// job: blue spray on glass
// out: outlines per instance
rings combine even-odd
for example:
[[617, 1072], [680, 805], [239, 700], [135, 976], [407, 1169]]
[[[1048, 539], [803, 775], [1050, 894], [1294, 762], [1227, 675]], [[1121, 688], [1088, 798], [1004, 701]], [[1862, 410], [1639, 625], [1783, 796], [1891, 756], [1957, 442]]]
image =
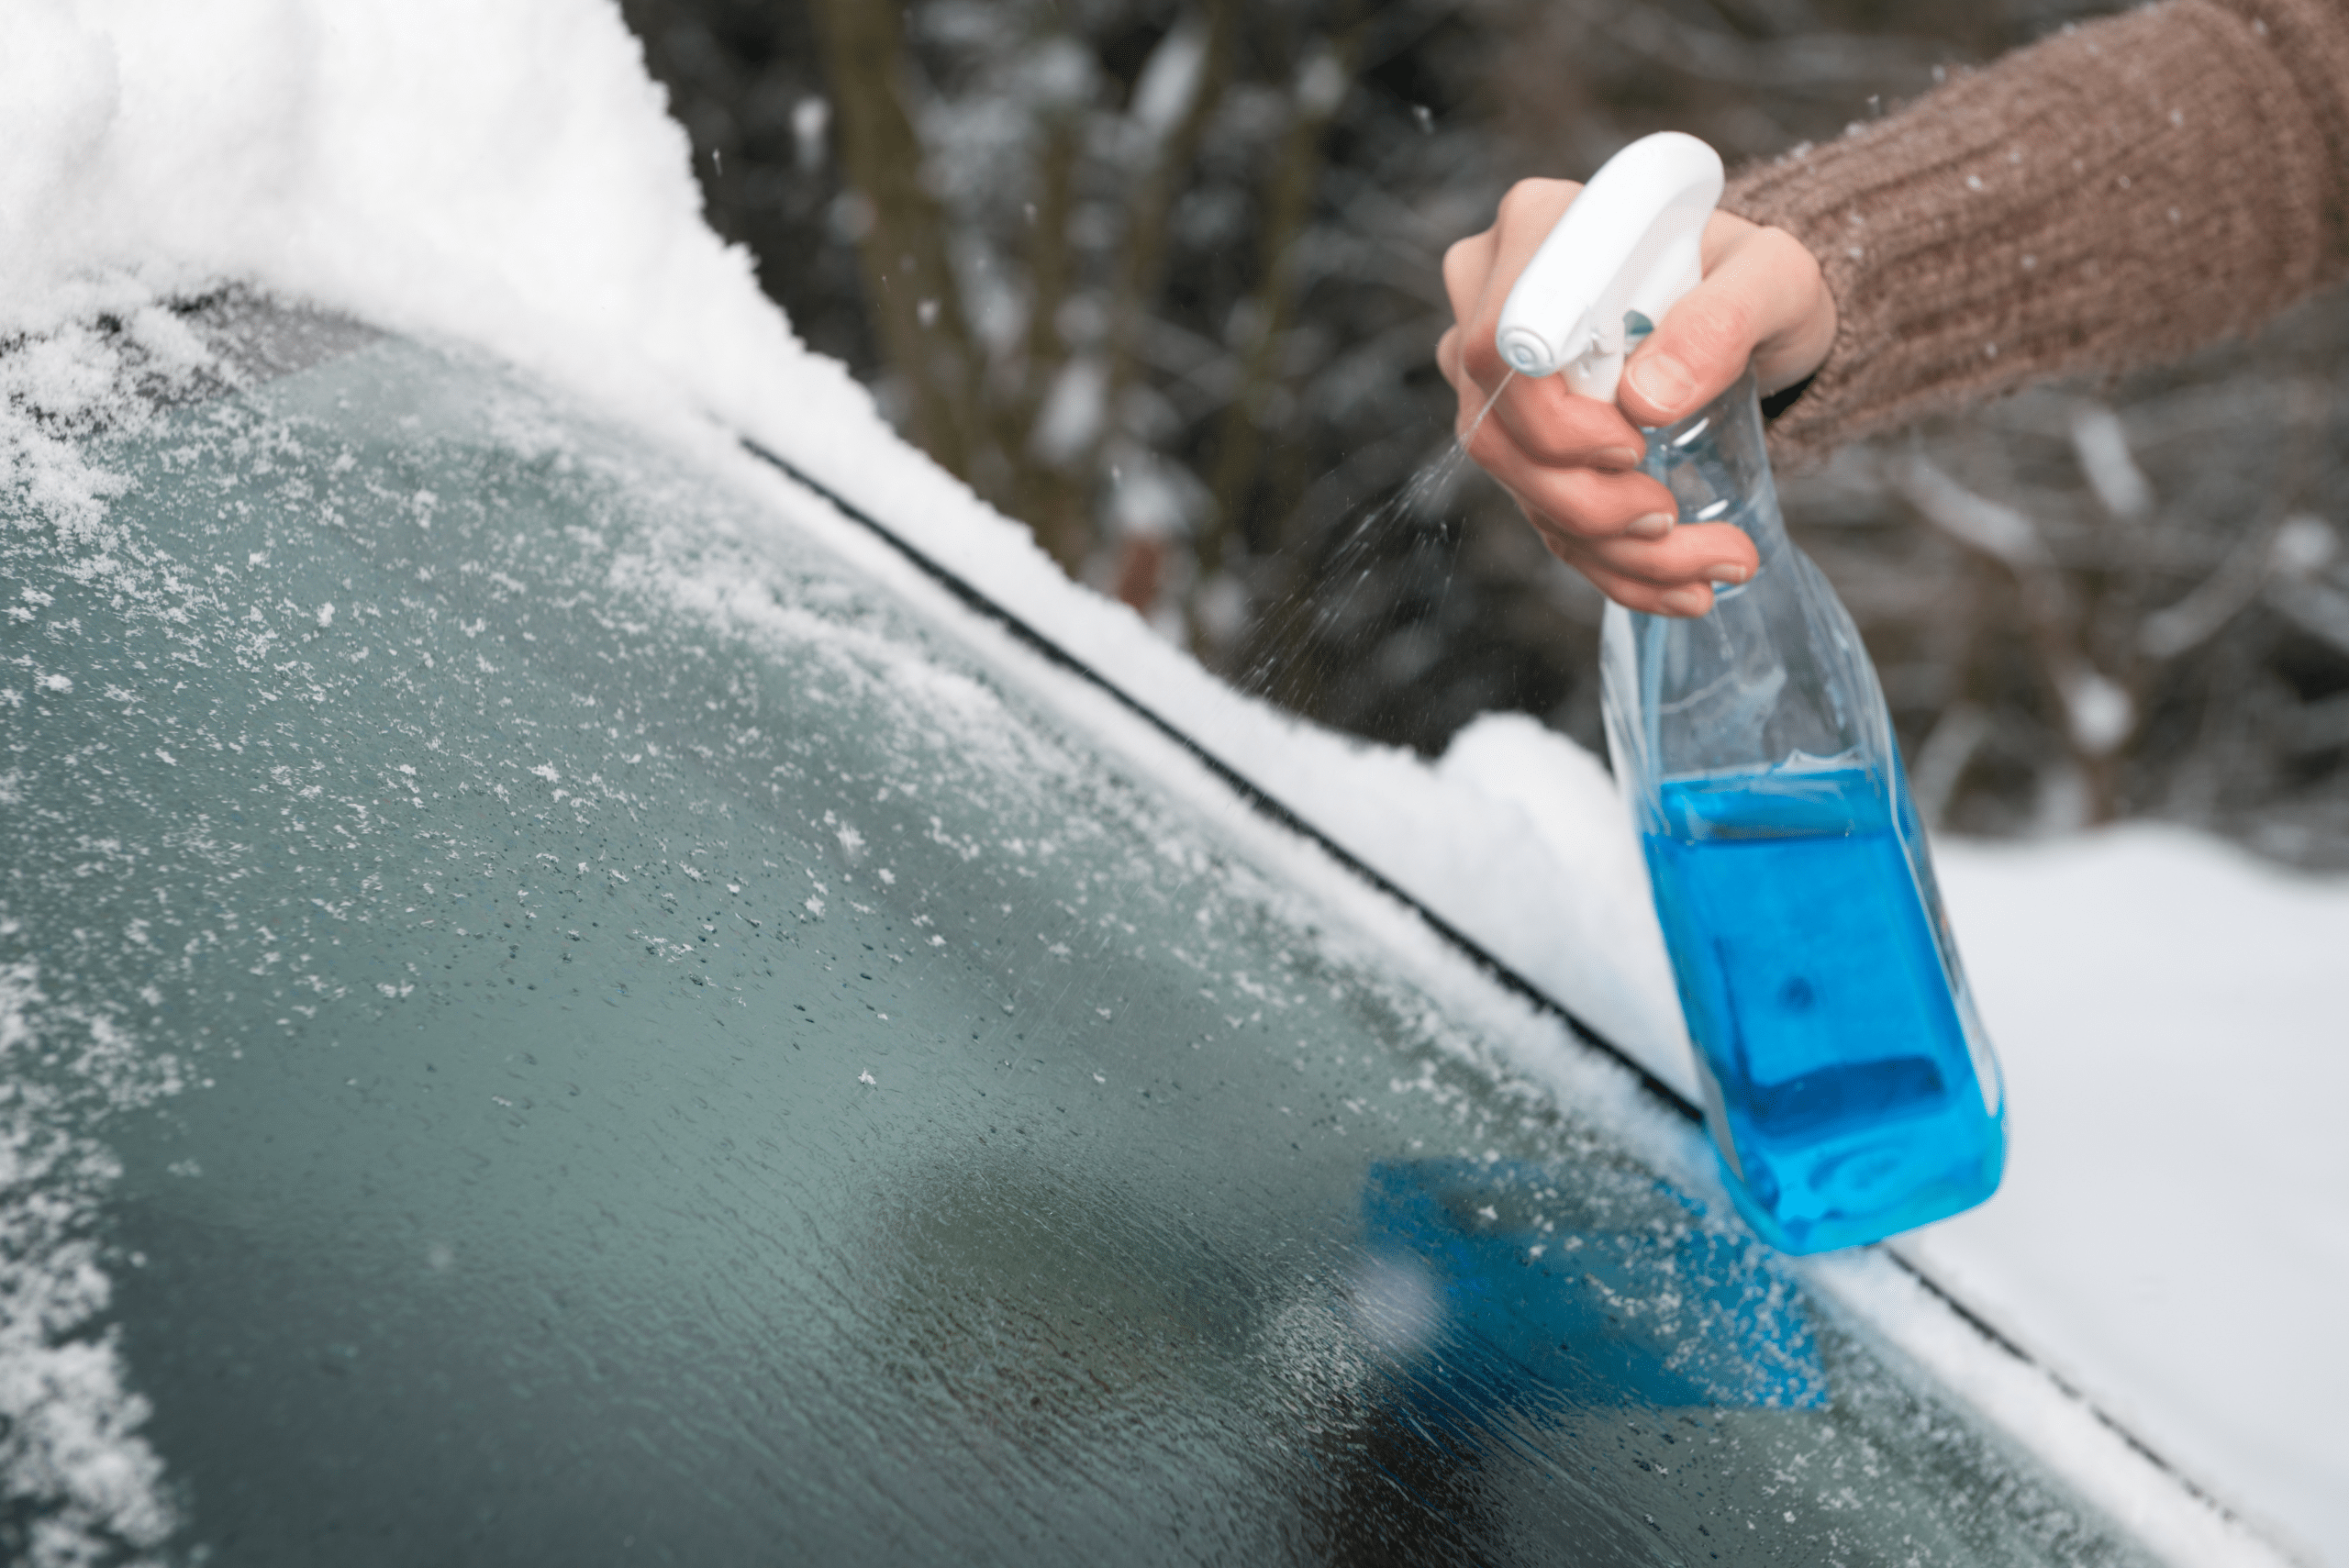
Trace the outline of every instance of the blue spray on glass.
[[[1852, 620], [1820, 572], [1787, 538], [1767, 460], [1752, 371], [1717, 400], [1679, 425], [1647, 431], [1643, 470], [1674, 492], [1681, 522], [1731, 522], [1758, 549], [1760, 568], [1748, 584], [1718, 590], [1712, 611], [1696, 620], [1648, 616], [1609, 606], [1601, 639], [1605, 706], [1613, 766], [1638, 827], [1702, 1084], [1708, 1123], [1738, 1207], [1765, 1240], [1798, 1254], [1868, 1242], [1973, 1207], [1997, 1189], [2006, 1153], [2000, 1075], [1964, 978], [1879, 686]], [[1497, 343], [1519, 374], [1564, 374], [1574, 392], [1612, 401], [1626, 350], [1699, 279], [1699, 238], [1724, 184], [1719, 156], [1697, 139], [1668, 132], [1632, 143], [1595, 175], [1538, 250], [1504, 306]]]

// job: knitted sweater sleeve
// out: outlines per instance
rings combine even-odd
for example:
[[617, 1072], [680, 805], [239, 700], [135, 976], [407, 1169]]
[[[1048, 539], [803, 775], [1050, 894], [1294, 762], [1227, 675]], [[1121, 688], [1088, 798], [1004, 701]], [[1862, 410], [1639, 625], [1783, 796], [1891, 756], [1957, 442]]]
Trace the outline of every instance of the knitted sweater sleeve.
[[2310, 292], [2349, 273], [2349, 0], [2168, 0], [2163, 4], [2074, 28], [1951, 82], [1899, 114], [1740, 174], [1723, 201], [1728, 211], [1789, 230], [1819, 257], [1840, 313], [1837, 338], [1820, 374], [1773, 426], [1772, 449], [1782, 461], [1809, 461], [1857, 436], [2059, 374], [2121, 371], [2244, 332]]

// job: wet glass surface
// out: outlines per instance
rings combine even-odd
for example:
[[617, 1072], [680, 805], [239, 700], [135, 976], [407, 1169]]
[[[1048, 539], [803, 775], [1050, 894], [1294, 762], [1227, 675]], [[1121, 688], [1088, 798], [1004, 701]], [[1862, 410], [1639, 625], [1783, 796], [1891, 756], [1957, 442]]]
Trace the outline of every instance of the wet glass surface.
[[[98, 528], [19, 517], [6, 533], [5, 898], [11, 1233], [50, 1214], [38, 1279], [110, 1278], [51, 1338], [117, 1347], [183, 1549], [237, 1564], [520, 1562], [2134, 1562], [2110, 1529], [1825, 1314], [1731, 1218], [1707, 1216], [1603, 1133], [1479, 1065], [1479, 1043], [1200, 820], [1047, 719], [958, 642], [724, 483], [486, 367], [383, 339], [242, 393], [184, 405], [98, 457], [131, 481]], [[17, 1547], [76, 1506], [22, 1440], [1, 1450]]]

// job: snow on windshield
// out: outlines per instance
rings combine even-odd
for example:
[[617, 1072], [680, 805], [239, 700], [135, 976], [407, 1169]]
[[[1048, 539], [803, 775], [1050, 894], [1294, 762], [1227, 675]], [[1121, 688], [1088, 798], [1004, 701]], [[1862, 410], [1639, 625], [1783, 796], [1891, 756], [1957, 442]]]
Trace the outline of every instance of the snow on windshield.
[[[10, 1479], [9, 1506], [32, 1515], [32, 1559], [38, 1563], [83, 1562], [88, 1548], [109, 1539], [144, 1549], [161, 1545], [177, 1523], [155, 1454], [137, 1432], [149, 1412], [146, 1400], [128, 1388], [117, 1333], [90, 1331], [112, 1296], [95, 1229], [98, 1198], [118, 1172], [115, 1158], [102, 1144], [71, 1126], [150, 1102], [179, 1088], [179, 1065], [167, 1055], [140, 1051], [119, 1018], [128, 1007], [57, 1002], [44, 990], [39, 964], [20, 960], [0, 965], [0, 1471]], [[16, 921], [0, 917], [0, 937], [16, 935]]]
[[[1343, 741], [1232, 695], [1119, 607], [1073, 589], [1028, 538], [895, 438], [841, 367], [807, 352], [757, 289], [749, 260], [701, 223], [686, 150], [614, 7], [596, 0], [424, 1], [390, 8], [265, 0], [189, 5], [18, 0], [0, 66], [0, 282], [1, 489], [13, 527], [50, 527], [72, 539], [90, 572], [136, 591], [165, 592], [106, 531], [107, 505], [124, 481], [87, 459], [84, 436], [142, 417], [132, 392], [206, 373], [205, 351], [161, 305], [241, 281], [428, 339], [477, 344], [718, 463], [736, 462], [728, 431], [750, 433], [894, 524], [985, 592], [1014, 606], [1496, 951], [1669, 1081], [1690, 1085], [1687, 1054], [1635, 851], [1598, 762], [1521, 717], [1474, 725], [1439, 764]], [[1976, 962], [1985, 1008], [2015, 1076], [2019, 1160], [1970, 1272], [1997, 1281], [2000, 1322], [2161, 1438], [2199, 1430], [2210, 1408], [2286, 1453], [2191, 1444], [2223, 1494], [2338, 1553], [2349, 1551], [2349, 1511], [2322, 1391], [2277, 1376], [2223, 1381], [2180, 1350], [2162, 1366], [2110, 1360], [2095, 1321], [2139, 1310], [2126, 1269], [2065, 1273], [2050, 1233], [2089, 1165], [2115, 1205], [2149, 1204], [2173, 1146], [2102, 1147], [2095, 1160], [2033, 1161], [2030, 1141], [2097, 1125], [2101, 1087], [2036, 1069], [2013, 1040], [2046, 1055], [2130, 1040], [2174, 954], [2149, 950], [2112, 970], [2093, 1013], [2054, 1039], [2023, 1014], [2044, 1004], [2044, 950]], [[2312, 1119], [2342, 1097], [2340, 1053], [2289, 1046], [2310, 1037], [2297, 1022], [2267, 1069], [2304, 1089], [2210, 1154], [2203, 1173], [2236, 1213], [2291, 1212], [2301, 1240], [2235, 1261], [2254, 1274], [2170, 1269], [2161, 1277], [2196, 1304], [2169, 1321], [2251, 1334], [2259, 1299], [2329, 1300], [2349, 1240], [2339, 1206], [2265, 1187], [2256, 1144], [2301, 1139], [2340, 1149]], [[155, 1507], [121, 1394], [90, 1384], [88, 1466], [59, 1494], [123, 1498], [114, 1529]], [[2265, 899], [2240, 876], [2230, 951], [2264, 945], [2267, 932], [2348, 919], [2349, 888]], [[2157, 1508], [2165, 1488], [2108, 1442], [2072, 1465], [2110, 1504]], [[2154, 1121], [2203, 1130], [2204, 1078], [2187, 1073], [2135, 1090]], [[2300, 974], [2260, 1005], [2315, 1018], [2322, 974]], [[2142, 898], [2116, 878], [2104, 904], [2079, 893], [2082, 923]], [[1930, 1338], [1930, 1309], [1884, 1306], [1891, 1329]], [[1993, 878], [2030, 906], [2038, 873], [2003, 863]], [[2339, 1365], [2320, 1337], [2298, 1343], [2301, 1366]], [[1966, 919], [1966, 858], [1950, 857], [1960, 921]], [[12, 690], [45, 677], [30, 667], [0, 679]], [[2315, 1173], [2339, 1191], [2338, 1163]]]

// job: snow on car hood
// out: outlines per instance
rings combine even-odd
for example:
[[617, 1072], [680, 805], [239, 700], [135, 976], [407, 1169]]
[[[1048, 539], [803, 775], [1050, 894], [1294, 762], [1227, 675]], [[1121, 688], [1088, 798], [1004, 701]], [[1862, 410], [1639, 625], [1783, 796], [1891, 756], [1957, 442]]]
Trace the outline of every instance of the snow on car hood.
[[[900, 530], [926, 552], [1032, 622], [1502, 957], [1671, 1084], [1693, 1089], [1687, 1047], [1629, 825], [1597, 760], [1523, 717], [1491, 717], [1468, 728], [1439, 763], [1332, 736], [1232, 693], [1119, 606], [1072, 585], [1027, 535], [898, 439], [841, 365], [809, 352], [756, 286], [751, 259], [702, 223], [687, 143], [608, 0], [423, 0], [372, 8], [312, 0], [0, 0], [0, 339], [19, 345], [1, 362], [0, 475], [13, 513], [83, 535], [93, 572], [110, 569], [106, 502], [119, 481], [84, 462], [76, 437], [104, 421], [137, 421], [132, 385], [195, 374], [205, 350], [163, 305], [233, 281], [299, 297], [424, 339], [474, 343], [719, 463], [743, 463], [733, 437], [750, 435]], [[1821, 1265], [1821, 1278], [2009, 1424], [2028, 1429], [2091, 1496], [2196, 1560], [2263, 1560], [2263, 1548], [2190, 1506], [2100, 1428], [1865, 1257]], [[161, 1539], [153, 1466], [136, 1439], [137, 1406], [96, 1345], [81, 1371], [87, 1430], [56, 1449], [82, 1459], [59, 1489], [130, 1539]], [[2035, 1309], [2031, 1277], [2004, 1282], [2009, 1329], [2030, 1343]], [[2162, 1390], [2137, 1387], [2123, 1407], [2157, 1412]], [[2063, 1362], [2093, 1385], [2092, 1344]], [[1999, 1023], [1999, 977], [1983, 975], [1986, 1009]], [[2019, 1138], [2028, 1140], [2038, 1112], [2018, 1104]]]

